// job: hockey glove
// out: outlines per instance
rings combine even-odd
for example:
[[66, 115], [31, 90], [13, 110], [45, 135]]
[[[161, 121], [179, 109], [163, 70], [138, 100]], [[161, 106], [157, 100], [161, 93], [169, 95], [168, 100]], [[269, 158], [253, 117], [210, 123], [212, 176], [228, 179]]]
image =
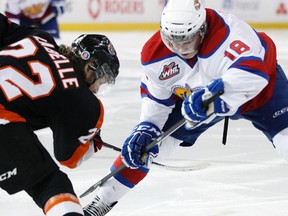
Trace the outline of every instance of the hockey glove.
[[95, 152], [100, 151], [103, 145], [103, 142], [100, 136], [100, 130], [93, 138], [92, 140], [94, 144], [94, 152], [97, 153]]
[[124, 164], [128, 167], [132, 169], [136, 169], [143, 166], [149, 166], [149, 164], [153, 158], [157, 157], [159, 151], [159, 147], [160, 146], [156, 145], [147, 152], [143, 152], [145, 147], [161, 135], [162, 132], [160, 130], [157, 126], [149, 122], [142, 122], [136, 126], [133, 130], [131, 135], [125, 140], [122, 150], [122, 160]]
[[55, 15], [55, 16], [59, 16], [63, 14], [65, 10], [65, 1], [63, 0], [52, 0], [52, 10]]
[[224, 91], [224, 85], [221, 78], [220, 78], [213, 81], [208, 85], [202, 89], [198, 90], [199, 91], [194, 92], [185, 99], [182, 105], [182, 109], [181, 110], [182, 114], [186, 120], [190, 122], [197, 123], [204, 121], [213, 113], [218, 114], [224, 114], [228, 112], [229, 110], [226, 103], [219, 97], [214, 100], [208, 107], [203, 107], [203, 101], [207, 100], [208, 99], [217, 92], [222, 91]]

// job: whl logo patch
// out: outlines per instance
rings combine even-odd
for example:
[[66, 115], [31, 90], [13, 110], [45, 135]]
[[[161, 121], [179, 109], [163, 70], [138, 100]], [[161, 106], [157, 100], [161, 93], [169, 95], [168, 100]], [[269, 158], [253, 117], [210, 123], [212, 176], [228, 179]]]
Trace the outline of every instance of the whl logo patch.
[[169, 65], [165, 65], [162, 72], [161, 73], [159, 77], [160, 80], [165, 80], [170, 78], [180, 73], [180, 70], [178, 64], [176, 66], [175, 62], [170, 63]]

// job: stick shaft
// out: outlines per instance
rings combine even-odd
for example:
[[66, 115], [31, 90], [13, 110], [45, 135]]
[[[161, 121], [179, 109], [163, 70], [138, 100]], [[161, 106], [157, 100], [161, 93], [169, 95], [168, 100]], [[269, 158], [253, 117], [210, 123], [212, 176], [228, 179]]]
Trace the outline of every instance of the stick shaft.
[[[156, 145], [174, 132], [186, 123], [186, 119], [184, 118], [183, 118], [170, 128], [166, 131], [159, 137], [145, 147], [144, 152], [146, 152], [152, 148]], [[110, 173], [104, 177], [92, 186], [82, 194], [80, 195], [80, 199], [81, 198], [89, 194], [95, 190], [95, 189], [113, 176], [121, 171], [125, 168], [126, 168], [125, 164], [122, 164], [121, 166], [114, 170]], [[202, 106], [204, 109], [208, 107], [210, 103], [211, 103], [217, 98], [225, 92], [221, 91], [218, 91], [220, 92], [217, 92], [208, 99], [204, 101], [203, 100]]]
[[[96, 183], [93, 185], [87, 190], [82, 194], [80, 195], [80, 199], [81, 198], [89, 194], [95, 190], [95, 189], [113, 176], [121, 171], [126, 167], [125, 164], [122, 164], [121, 166], [111, 172]], [[147, 148], [145, 149], [149, 150], [150, 149], [158, 143], [165, 139], [168, 136], [178, 129], [180, 127], [186, 123], [185, 119], [182, 119], [172, 127], [161, 135], [161, 136], [156, 139], [148, 145], [146, 146]]]

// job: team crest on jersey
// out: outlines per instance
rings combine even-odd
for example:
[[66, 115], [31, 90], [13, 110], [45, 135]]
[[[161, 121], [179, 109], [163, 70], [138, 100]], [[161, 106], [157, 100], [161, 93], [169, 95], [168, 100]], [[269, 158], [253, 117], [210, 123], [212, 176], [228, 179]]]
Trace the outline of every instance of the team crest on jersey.
[[38, 3], [40, 4], [33, 4], [32, 6], [24, 8], [22, 11], [25, 15], [32, 18], [36, 16], [41, 13], [44, 9], [44, 4], [42, 3]]
[[161, 73], [159, 77], [160, 80], [165, 80], [170, 78], [180, 73], [179, 65], [174, 62], [173, 62], [168, 65], [164, 65], [163, 71]]
[[179, 97], [183, 99], [184, 99], [188, 96], [195, 91], [196, 91], [202, 88], [203, 87], [198, 86], [200, 87], [191, 88], [188, 84], [185, 84], [185, 87], [184, 87], [180, 85], [178, 85], [172, 86], [172, 92]]

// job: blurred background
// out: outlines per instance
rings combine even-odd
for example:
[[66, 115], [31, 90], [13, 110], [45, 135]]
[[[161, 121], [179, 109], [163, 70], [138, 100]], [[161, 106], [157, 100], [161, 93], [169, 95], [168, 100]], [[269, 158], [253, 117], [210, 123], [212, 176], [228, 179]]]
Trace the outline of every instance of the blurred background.
[[[80, 31], [107, 30], [111, 31], [144, 30], [156, 30], [158, 27], [161, 12], [167, 0], [66, 0], [65, 14], [59, 17], [60, 27], [61, 31]], [[288, 0], [206, 0], [202, 0], [205, 6], [224, 11], [231, 12], [249, 23], [256, 28], [288, 28]], [[5, 2], [8, 0], [0, 0], [0, 12], [5, 11]]]

